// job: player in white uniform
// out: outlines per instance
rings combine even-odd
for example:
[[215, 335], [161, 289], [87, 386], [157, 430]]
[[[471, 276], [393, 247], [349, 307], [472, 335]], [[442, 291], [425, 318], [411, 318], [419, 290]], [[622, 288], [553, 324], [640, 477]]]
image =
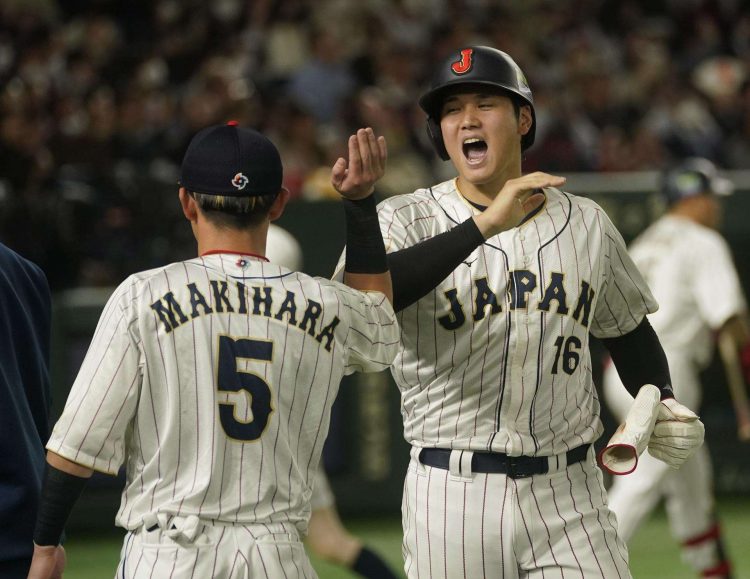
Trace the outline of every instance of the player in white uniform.
[[[629, 577], [627, 551], [617, 532], [591, 445], [603, 432], [588, 350], [588, 333], [612, 340], [612, 346], [634, 365], [638, 345], [661, 350], [644, 318], [657, 307], [614, 226], [596, 203], [559, 191], [565, 179], [543, 173], [521, 174], [521, 152], [533, 143], [535, 121], [532, 96], [521, 70], [507, 54], [489, 47], [467, 47], [441, 63], [429, 91], [420, 100], [438, 154], [455, 165], [459, 178], [389, 199], [378, 206], [394, 287], [394, 304], [401, 327], [401, 349], [391, 369], [401, 392], [405, 439], [412, 445], [412, 458], [406, 478], [402, 505], [405, 567], [409, 578], [478, 577]], [[636, 391], [645, 383], [657, 384], [668, 397], [668, 370], [658, 359], [646, 365], [629, 387]]]
[[70, 509], [93, 470], [115, 474], [124, 461], [127, 478], [116, 523], [127, 530], [116, 577], [196, 577], [200, 578], [315, 577], [300, 539], [307, 525], [311, 487], [328, 427], [330, 410], [342, 376], [357, 371], [376, 371], [388, 366], [395, 354], [399, 331], [389, 302], [390, 280], [372, 195], [373, 183], [382, 174], [386, 156], [385, 141], [364, 128], [349, 140], [349, 164], [341, 158], [335, 167], [347, 175], [336, 182], [347, 212], [348, 253], [346, 282], [368, 293], [272, 264], [264, 257], [268, 223], [280, 215], [289, 196], [282, 184], [281, 160], [275, 146], [259, 133], [231, 124], [206, 128], [193, 138], [183, 161], [179, 199], [198, 242], [199, 257], [130, 276], [117, 289], [106, 306], [63, 413], [48, 443], [48, 464], [36, 528], [32, 579], [54, 577], [55, 547]]
[[[697, 412], [701, 402], [701, 386], [699, 372], [709, 364], [714, 348], [714, 333], [729, 336], [739, 350], [748, 342], [744, 322], [747, 308], [728, 245], [717, 231], [720, 207], [717, 195], [731, 192], [731, 182], [718, 177], [715, 165], [704, 159], [690, 159], [663, 173], [661, 192], [668, 205], [667, 212], [640, 235], [629, 248], [632, 258], [643, 272], [661, 308], [649, 318], [663, 345], [668, 359], [676, 396], [687, 406]], [[616, 479], [610, 491], [610, 508], [616, 513], [622, 538], [627, 542], [661, 498], [665, 498], [672, 533], [681, 544], [684, 558], [703, 577], [728, 577], [730, 573], [729, 561], [722, 549], [720, 529], [714, 512], [713, 479], [708, 450], [704, 445], [677, 473], [647, 454], [642, 457], [639, 467], [632, 475]], [[609, 366], [604, 374], [604, 393], [609, 406], [617, 417], [622, 417], [632, 402], [613, 367]]]
[[[321, 460], [314, 479], [310, 501], [311, 511], [305, 544], [318, 556], [333, 564], [343, 567], [367, 579], [395, 579], [395, 574], [381, 557], [345, 528], [336, 509], [335, 498]], [[303, 269], [302, 247], [292, 234], [281, 227], [272, 223], [269, 227], [267, 239], [266, 256], [272, 263], [282, 265], [292, 270], [299, 271]]]

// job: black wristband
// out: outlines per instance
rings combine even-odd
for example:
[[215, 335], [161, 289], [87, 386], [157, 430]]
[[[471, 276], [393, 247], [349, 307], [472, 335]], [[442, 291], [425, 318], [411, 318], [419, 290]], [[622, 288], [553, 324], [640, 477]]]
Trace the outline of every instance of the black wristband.
[[47, 464], [45, 471], [42, 489], [33, 540], [38, 546], [56, 546], [60, 544], [65, 524], [75, 504], [89, 479], [75, 476], [55, 468]]
[[357, 200], [343, 199], [347, 230], [345, 271], [351, 273], [374, 274], [385, 273], [389, 269], [383, 239], [381, 234], [374, 195], [369, 195], [366, 199]]

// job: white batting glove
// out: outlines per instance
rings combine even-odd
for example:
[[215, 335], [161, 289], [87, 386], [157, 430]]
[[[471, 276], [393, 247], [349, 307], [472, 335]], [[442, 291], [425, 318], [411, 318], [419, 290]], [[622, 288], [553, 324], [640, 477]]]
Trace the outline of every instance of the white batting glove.
[[657, 421], [648, 444], [649, 453], [654, 457], [664, 462], [674, 469], [678, 469], [684, 462], [694, 454], [703, 443], [705, 432], [704, 426], [697, 415], [685, 406], [672, 399], [666, 399], [659, 404]]
[[660, 391], [655, 385], [647, 384], [641, 387], [623, 423], [618, 428], [598, 457], [601, 467], [614, 475], [624, 475], [633, 472], [637, 465], [639, 456], [649, 444], [656, 422], [660, 405]]

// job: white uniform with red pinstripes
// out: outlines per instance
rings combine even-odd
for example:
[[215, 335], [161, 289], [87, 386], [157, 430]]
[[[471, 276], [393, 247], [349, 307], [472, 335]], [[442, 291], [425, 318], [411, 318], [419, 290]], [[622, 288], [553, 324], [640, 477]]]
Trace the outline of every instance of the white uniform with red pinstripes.
[[[732, 316], [740, 316], [748, 309], [729, 246], [718, 232], [687, 219], [667, 213], [651, 225], [634, 241], [631, 250], [634, 260], [642, 270], [662, 306], [650, 321], [658, 335], [667, 356], [676, 399], [694, 411], [699, 413], [702, 397], [700, 372], [710, 363], [714, 348], [714, 335]], [[682, 556], [698, 574], [717, 565], [724, 557], [718, 553], [713, 474], [708, 447], [705, 443], [677, 472], [645, 452], [639, 459], [637, 471], [628, 476], [615, 478], [610, 492], [612, 509], [616, 513], [623, 538], [628, 541], [662, 497], [666, 497], [672, 534], [682, 543]], [[633, 400], [624, 389], [614, 366], [609, 365], [603, 375], [603, 390], [606, 401], [617, 418], [624, 418]]]
[[388, 366], [395, 354], [399, 336], [391, 305], [381, 293], [364, 294], [328, 280], [310, 277], [252, 257], [225, 253], [198, 258], [130, 276], [116, 291], [107, 304], [62, 415], [48, 444], [48, 449], [85, 466], [114, 475], [124, 460], [128, 475], [116, 524], [128, 529], [118, 577], [314, 577], [299, 538], [307, 525], [311, 487], [329, 424], [330, 410], [342, 376], [355, 371], [378, 371]]
[[[430, 293], [398, 314], [401, 330], [401, 349], [391, 369], [401, 391], [405, 438], [413, 447], [403, 498], [404, 552], [407, 574], [412, 578], [549, 576], [554, 577], [629, 577], [626, 547], [617, 536], [613, 516], [607, 507], [601, 475], [590, 449], [587, 459], [567, 468], [555, 457], [551, 461], [552, 474], [515, 479], [499, 474], [470, 473], [471, 452], [492, 451], [515, 456], [563, 457], [567, 451], [595, 441], [602, 432], [599, 401], [592, 379], [588, 343], [589, 332], [599, 337], [615, 337], [634, 329], [647, 312], [656, 311], [655, 301], [627, 253], [623, 240], [602, 209], [592, 201], [547, 188], [544, 207], [521, 226], [487, 240]], [[406, 248], [453, 228], [479, 211], [461, 196], [453, 181], [388, 199], [379, 206], [381, 227], [388, 252]], [[421, 447], [453, 449], [451, 471], [422, 465], [416, 458]]]

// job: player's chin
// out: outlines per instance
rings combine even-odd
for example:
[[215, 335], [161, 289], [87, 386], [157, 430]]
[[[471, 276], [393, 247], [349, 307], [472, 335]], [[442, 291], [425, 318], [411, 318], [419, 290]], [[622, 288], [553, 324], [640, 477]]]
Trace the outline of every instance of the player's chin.
[[460, 166], [459, 171], [466, 180], [474, 184], [481, 184], [488, 180], [492, 179], [494, 172], [494, 167], [488, 158], [484, 158], [479, 162], [468, 162], [465, 158]]

